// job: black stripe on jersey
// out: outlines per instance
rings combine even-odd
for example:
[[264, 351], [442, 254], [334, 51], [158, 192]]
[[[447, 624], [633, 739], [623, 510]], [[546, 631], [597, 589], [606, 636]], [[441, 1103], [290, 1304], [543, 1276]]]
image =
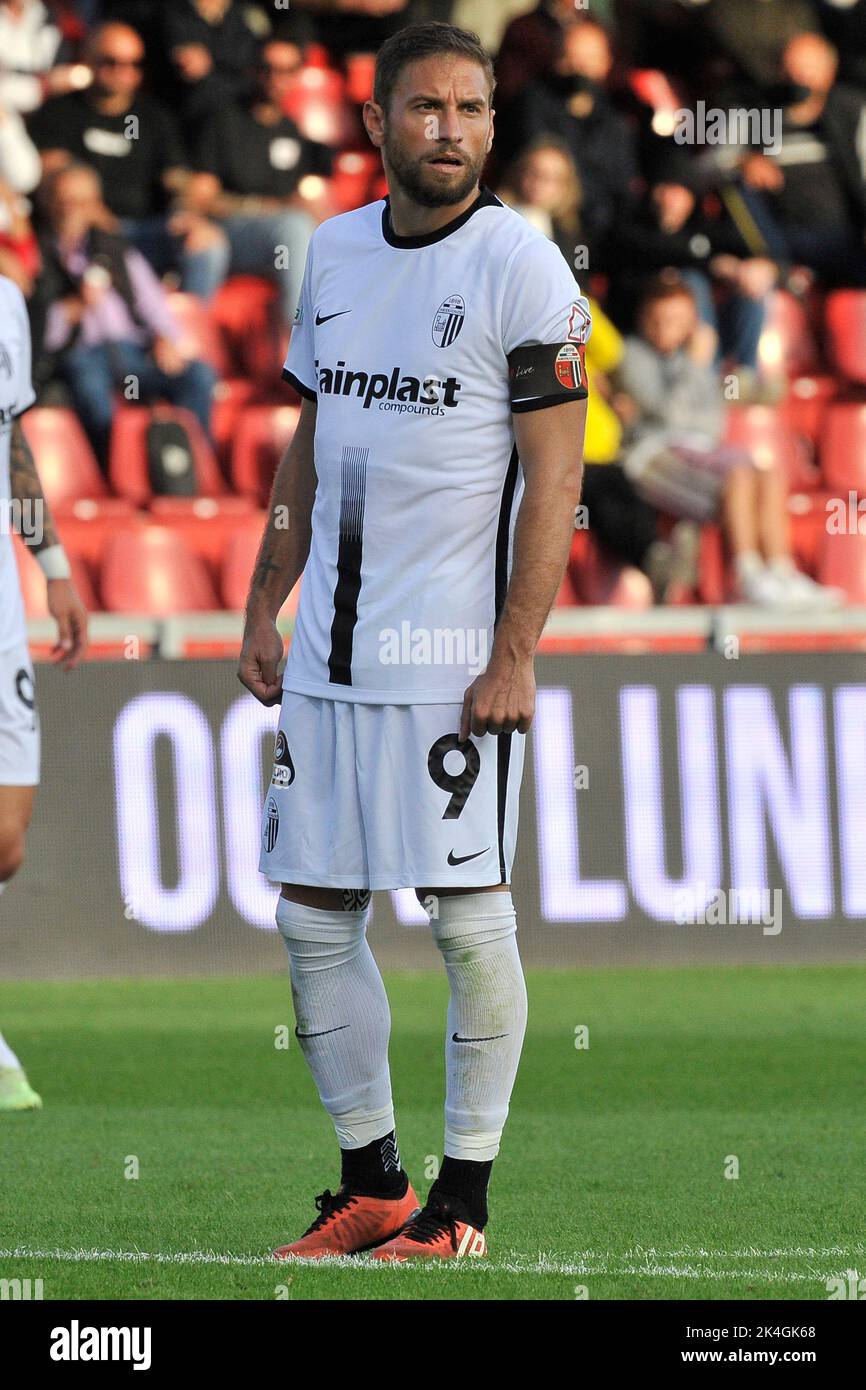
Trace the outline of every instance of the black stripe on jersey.
[[498, 624], [505, 601], [508, 579], [508, 553], [511, 518], [518, 471], [519, 458], [516, 445], [512, 451], [503, 487], [495, 549], [495, 592], [494, 629]]
[[498, 734], [497, 761], [497, 831], [500, 871], [500, 882], [503, 884], [507, 882], [504, 839], [510, 758], [512, 738], [512, 733]]
[[282, 378], [294, 387], [304, 398], [314, 401], [318, 399], [317, 392], [308, 387], [293, 373], [284, 367], [282, 371]]
[[334, 593], [334, 616], [331, 629], [331, 649], [329, 659], [330, 683], [352, 685], [351, 668], [354, 630], [357, 623], [357, 605], [360, 592], [367, 463], [369, 449], [350, 446], [344, 446], [341, 465], [341, 495], [337, 565], [338, 575]]

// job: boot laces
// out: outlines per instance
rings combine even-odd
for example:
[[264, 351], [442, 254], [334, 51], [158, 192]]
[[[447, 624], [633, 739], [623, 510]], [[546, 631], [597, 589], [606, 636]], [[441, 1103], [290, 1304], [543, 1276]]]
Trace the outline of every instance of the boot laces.
[[356, 1199], [351, 1193], [339, 1191], [334, 1193], [327, 1189], [322, 1193], [315, 1197], [315, 1204], [320, 1214], [303, 1234], [306, 1236], [318, 1232], [326, 1226], [330, 1220], [350, 1208]]

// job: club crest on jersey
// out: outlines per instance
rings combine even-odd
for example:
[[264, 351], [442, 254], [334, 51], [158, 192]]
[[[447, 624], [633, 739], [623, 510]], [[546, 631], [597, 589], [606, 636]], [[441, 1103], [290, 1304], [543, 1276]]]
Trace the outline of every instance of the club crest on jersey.
[[279, 828], [279, 812], [276, 802], [272, 796], [268, 798], [265, 822], [263, 829], [263, 845], [266, 852], [271, 853], [275, 846]]
[[579, 390], [582, 384], [582, 376], [580, 351], [577, 345], [568, 343], [562, 346], [557, 355], [555, 363], [555, 370], [557, 378], [561, 385], [569, 390]]
[[433, 341], [440, 347], [448, 347], [454, 342], [461, 332], [465, 318], [465, 303], [461, 295], [450, 295], [441, 305], [434, 318], [432, 329]]
[[274, 761], [272, 777], [272, 784], [284, 787], [290, 786], [295, 779], [295, 770], [284, 733], [280, 730], [277, 734], [274, 751]]

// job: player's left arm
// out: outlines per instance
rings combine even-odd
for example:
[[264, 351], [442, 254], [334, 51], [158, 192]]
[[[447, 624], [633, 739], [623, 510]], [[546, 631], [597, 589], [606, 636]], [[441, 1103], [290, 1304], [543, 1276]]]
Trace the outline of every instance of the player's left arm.
[[472, 734], [528, 732], [535, 711], [534, 653], [561, 584], [573, 540], [576, 508], [580, 499], [583, 465], [583, 448], [587, 403], [585, 398], [513, 416], [515, 441], [524, 474], [525, 487], [515, 527], [512, 571], [488, 666], [465, 692], [459, 736], [463, 742]]
[[12, 501], [21, 504], [22, 515], [34, 520], [35, 540], [22, 533], [22, 538], [39, 562], [46, 575], [48, 609], [58, 626], [58, 636], [52, 652], [52, 659], [69, 671], [79, 662], [87, 646], [87, 613], [69, 577], [51, 577], [53, 569], [68, 568], [63, 550], [38, 474], [34, 457], [22, 429], [20, 420], [14, 420], [12, 427], [10, 446], [10, 489]]

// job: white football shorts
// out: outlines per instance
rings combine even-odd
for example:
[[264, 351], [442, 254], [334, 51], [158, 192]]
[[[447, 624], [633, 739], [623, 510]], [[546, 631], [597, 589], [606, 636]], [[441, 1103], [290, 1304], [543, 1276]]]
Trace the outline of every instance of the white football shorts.
[[40, 770], [40, 731], [38, 711], [36, 705], [34, 672], [26, 643], [19, 643], [0, 652], [0, 785], [21, 786], [38, 785]]
[[461, 706], [457, 704], [376, 705], [314, 697], [284, 690], [274, 752], [273, 772], [263, 808], [260, 871], [272, 882], [370, 890], [462, 886], [469, 888], [509, 883], [517, 835], [519, 793], [524, 760], [525, 734], [471, 736], [462, 746], [458, 739]]

